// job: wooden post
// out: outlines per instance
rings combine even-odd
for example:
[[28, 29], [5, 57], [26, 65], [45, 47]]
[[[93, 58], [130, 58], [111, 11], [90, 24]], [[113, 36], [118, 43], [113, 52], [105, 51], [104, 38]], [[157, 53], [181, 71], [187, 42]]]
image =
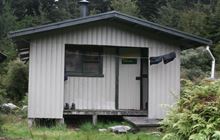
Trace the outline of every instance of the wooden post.
[[97, 120], [98, 118], [96, 114], [95, 114], [92, 116], [93, 122], [94, 127], [97, 123]]
[[57, 123], [62, 124], [60, 125], [66, 124], [64, 122], [64, 118], [60, 119], [57, 119]]
[[34, 123], [35, 120], [31, 118], [28, 118], [28, 126], [29, 128], [33, 127]]

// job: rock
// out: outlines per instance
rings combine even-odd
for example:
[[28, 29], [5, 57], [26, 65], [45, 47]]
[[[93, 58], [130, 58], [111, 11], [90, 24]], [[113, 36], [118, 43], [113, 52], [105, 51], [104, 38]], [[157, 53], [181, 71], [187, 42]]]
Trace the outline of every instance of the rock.
[[20, 108], [18, 107], [12, 103], [6, 103], [2, 105], [2, 108], [5, 109], [9, 109], [12, 110]]
[[106, 129], [99, 129], [99, 132], [106, 132], [108, 130]]
[[115, 133], [126, 133], [130, 131], [131, 129], [131, 127], [129, 126], [118, 125], [118, 126], [109, 127], [110, 131], [114, 132]]

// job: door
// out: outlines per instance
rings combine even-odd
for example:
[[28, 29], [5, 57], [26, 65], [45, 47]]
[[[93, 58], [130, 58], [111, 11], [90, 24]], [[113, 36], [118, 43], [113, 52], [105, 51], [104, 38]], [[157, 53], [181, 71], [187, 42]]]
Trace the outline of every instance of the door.
[[140, 110], [140, 65], [141, 64], [140, 59], [140, 49], [134, 48], [120, 48], [119, 51], [119, 94], [119, 100], [118, 105], [119, 103], [119, 109], [131, 109]]

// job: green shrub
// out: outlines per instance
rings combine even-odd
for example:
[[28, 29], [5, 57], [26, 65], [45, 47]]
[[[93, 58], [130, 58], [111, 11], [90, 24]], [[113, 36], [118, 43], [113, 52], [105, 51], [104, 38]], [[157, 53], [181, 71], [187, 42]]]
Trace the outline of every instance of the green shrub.
[[166, 133], [162, 140], [187, 140], [185, 139], [194, 140], [203, 140], [214, 139], [218, 140], [220, 137], [220, 83], [218, 80], [217, 82], [203, 81], [200, 83], [195, 85], [189, 81], [182, 81], [184, 88], [181, 89], [181, 98], [178, 103], [176, 107], [175, 107], [169, 112], [167, 117], [162, 121], [162, 127], [165, 133]]
[[14, 103], [19, 103], [24, 97], [27, 92], [28, 88], [28, 72], [27, 65], [26, 65], [22, 62], [18, 60], [17, 60], [9, 63], [8, 67], [8, 71], [5, 80], [5, 86], [7, 95], [6, 96]]
[[2, 115], [1, 106], [4, 100], [3, 95], [4, 93], [5, 95], [5, 91], [1, 89], [1, 85], [0, 88], [0, 137], [2, 133], [2, 128], [3, 122]]
[[3, 120], [1, 112], [0, 113], [0, 138], [2, 134], [2, 132]]
[[137, 4], [137, 0], [111, 0], [111, 6], [114, 10], [122, 12], [129, 15], [135, 16], [139, 16], [139, 12], [140, 12], [139, 8]]
[[208, 73], [208, 75], [209, 75], [211, 68], [211, 60], [210, 56], [207, 52], [202, 46], [201, 48], [193, 49], [186, 50], [181, 52], [181, 77], [185, 79], [188, 79], [194, 81], [200, 81], [206, 77]]

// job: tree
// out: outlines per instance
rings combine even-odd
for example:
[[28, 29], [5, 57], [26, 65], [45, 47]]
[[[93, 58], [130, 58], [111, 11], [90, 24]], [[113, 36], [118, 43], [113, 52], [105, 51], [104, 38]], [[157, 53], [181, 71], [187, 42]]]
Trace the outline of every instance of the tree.
[[177, 28], [179, 23], [178, 22], [180, 18], [180, 13], [177, 9], [173, 8], [173, 6], [169, 3], [167, 3], [167, 5], [161, 7], [159, 10], [158, 15], [159, 13], [158, 18], [154, 19], [154, 21], [160, 24], [175, 28]]
[[40, 0], [40, 4], [42, 9], [40, 10], [43, 12], [44, 12], [46, 17], [49, 21], [50, 22], [54, 22], [70, 18], [71, 17], [69, 13], [67, 4], [66, 0], [61, 0], [57, 1], [53, 0]]
[[[190, 33], [205, 37], [210, 37], [209, 29], [210, 27], [209, 23], [211, 15], [212, 15], [215, 8], [214, 2], [215, 4], [216, 0], [196, 0], [192, 1], [186, 0], [168, 0], [166, 4], [160, 8], [158, 18], [154, 20], [161, 24], [181, 30]], [[205, 76], [208, 71], [210, 71], [210, 65], [211, 61], [209, 57], [203, 57], [206, 55], [199, 49], [189, 49], [191, 50], [187, 50], [182, 53], [182, 60], [181, 58], [182, 66], [182, 75], [194, 81], [196, 77], [200, 77], [201, 75]]]
[[214, 12], [211, 16], [209, 24], [210, 24], [209, 27], [210, 25], [209, 30], [210, 38], [215, 42], [216, 42], [220, 41], [220, 1], [218, 1], [216, 5], [217, 5]]
[[90, 6], [89, 4], [90, 10], [90, 14], [93, 14], [91, 15], [96, 14], [103, 13], [111, 10], [110, 4], [111, 6], [111, 0], [93, 0], [91, 1], [90, 2]]
[[212, 9], [210, 9], [210, 3], [206, 4], [207, 3], [203, 4], [198, 1], [179, 0], [173, 1], [175, 0], [170, 0], [165, 4], [167, 5], [162, 6], [159, 11], [159, 15], [157, 19], [155, 19], [155, 22], [171, 27], [179, 29], [183, 31], [187, 32], [206, 37], [208, 36], [207, 26], [208, 24], [208, 20], [212, 12]]
[[16, 17], [14, 16], [11, 8], [10, 5], [11, 4], [10, 1], [6, 1], [8, 2], [5, 2], [1, 10], [2, 10], [2, 13], [0, 15], [0, 40], [2, 37], [6, 37], [7, 33], [11, 30], [14, 30], [16, 27]]
[[211, 60], [210, 56], [207, 51], [203, 50], [205, 49], [201, 47], [197, 49], [193, 49], [182, 51], [181, 56], [181, 66], [182, 70], [181, 73], [181, 77], [185, 79], [189, 79], [193, 81], [201, 80], [202, 79], [208, 75], [211, 69]]
[[218, 1], [216, 5], [216, 7], [213, 14], [211, 16], [209, 22], [210, 20], [209, 25], [209, 39], [210, 37], [213, 41], [215, 45], [214, 46], [214, 54], [216, 58], [217, 65], [216, 67], [219, 72], [220, 68], [220, 54], [219, 56], [220, 52], [220, 1]]
[[6, 92], [7, 94], [6, 96], [10, 99], [15, 103], [17, 103], [23, 99], [27, 92], [28, 88], [28, 72], [27, 65], [23, 64], [21, 61], [17, 60], [10, 62], [8, 66], [8, 70], [7, 75], [5, 81]]
[[137, 4], [137, 1], [135, 0], [112, 0], [111, 3], [112, 10], [113, 9], [117, 11], [119, 11], [126, 14], [134, 16], [139, 16], [139, 11], [140, 13], [139, 8]]
[[[10, 1], [6, 1], [8, 2], [4, 2], [3, 9], [2, 8], [2, 13], [0, 15], [0, 52], [2, 52], [8, 56], [8, 60], [10, 60], [16, 58], [16, 52], [13, 44], [10, 39], [7, 38], [7, 33], [12, 30], [15, 30], [17, 25], [16, 18], [13, 14], [10, 5]], [[4, 66], [8, 65], [5, 63], [1, 63], [0, 66], [0, 75], [3, 71], [4, 73], [6, 70]]]
[[12, 0], [11, 5], [12, 10], [13, 8], [14, 14], [17, 18], [17, 20], [21, 20], [26, 16], [39, 16], [40, 14], [39, 8], [40, 6], [40, 1], [38, 0]]
[[68, 9], [68, 11], [71, 16], [71, 18], [76, 18], [80, 16], [80, 14], [78, 0], [65, 0], [68, 2], [66, 2]]
[[158, 16], [159, 9], [162, 5], [166, 4], [166, 1], [162, 0], [138, 0], [137, 3], [140, 9], [140, 15], [144, 18], [151, 21]]

